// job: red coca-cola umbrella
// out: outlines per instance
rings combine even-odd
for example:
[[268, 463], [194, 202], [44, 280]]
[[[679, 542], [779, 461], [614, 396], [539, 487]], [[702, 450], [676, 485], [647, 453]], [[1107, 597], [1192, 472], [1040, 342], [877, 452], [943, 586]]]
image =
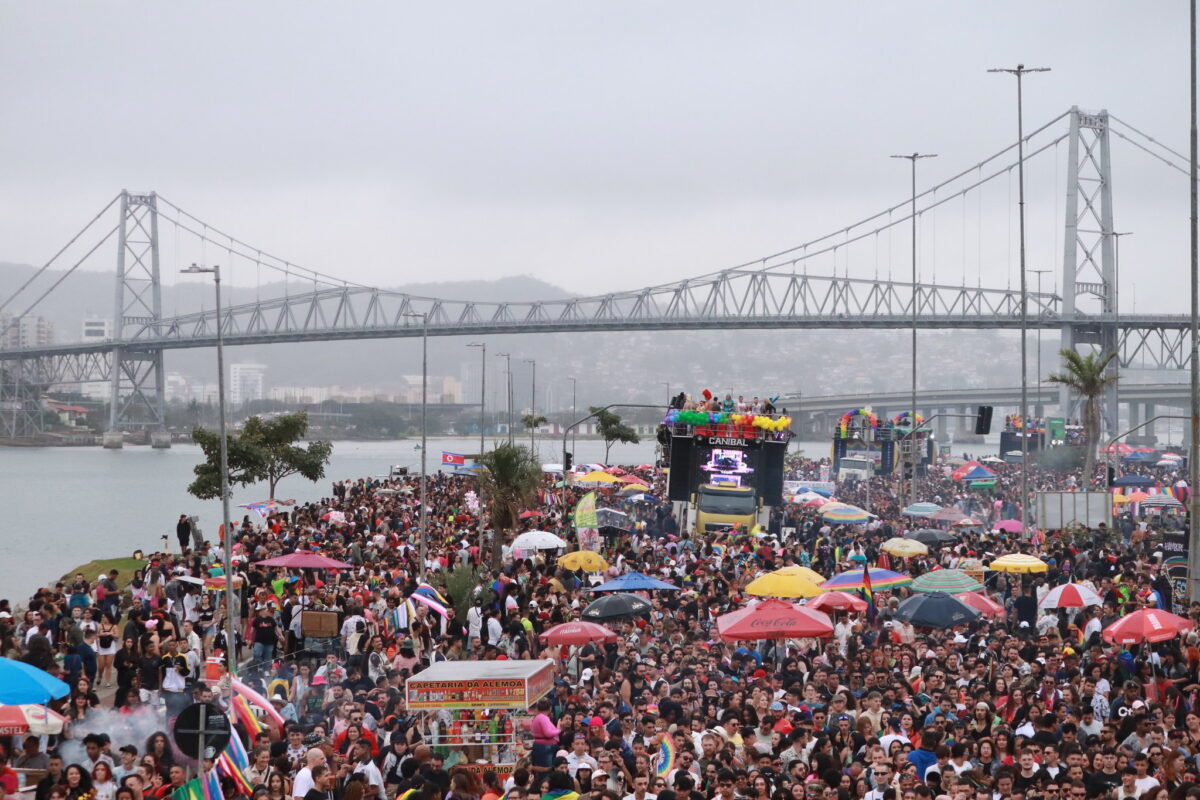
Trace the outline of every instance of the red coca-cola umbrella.
[[1136, 611], [1120, 619], [1102, 631], [1102, 637], [1110, 643], [1128, 645], [1166, 641], [1176, 637], [1181, 633], [1193, 629], [1193, 623], [1188, 619], [1157, 609], [1150, 608]]
[[1006, 610], [1003, 606], [984, 595], [978, 592], [966, 592], [955, 595], [957, 599], [966, 605], [980, 611], [983, 616], [994, 617], [1001, 617], [1006, 616]]
[[718, 632], [724, 640], [753, 640], [795, 638], [830, 638], [833, 634], [833, 622], [825, 612], [795, 605], [773, 597], [739, 610], [717, 617]]
[[841, 611], [862, 612], [867, 610], [868, 606], [867, 602], [860, 597], [847, 592], [833, 591], [820, 594], [806, 601], [803, 607], [809, 609], [819, 610], [827, 613], [831, 611]]
[[555, 626], [547, 630], [539, 637], [542, 641], [556, 645], [582, 645], [590, 642], [603, 643], [615, 643], [619, 637], [614, 631], [602, 625], [581, 621], [574, 621]]

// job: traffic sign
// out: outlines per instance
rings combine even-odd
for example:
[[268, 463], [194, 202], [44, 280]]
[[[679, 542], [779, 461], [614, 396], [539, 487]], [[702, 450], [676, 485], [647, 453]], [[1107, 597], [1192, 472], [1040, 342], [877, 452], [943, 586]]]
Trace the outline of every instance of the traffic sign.
[[192, 757], [215, 759], [222, 753], [229, 743], [232, 733], [230, 720], [215, 704], [197, 703], [185, 707], [176, 720], [173, 736], [175, 742], [182, 752]]

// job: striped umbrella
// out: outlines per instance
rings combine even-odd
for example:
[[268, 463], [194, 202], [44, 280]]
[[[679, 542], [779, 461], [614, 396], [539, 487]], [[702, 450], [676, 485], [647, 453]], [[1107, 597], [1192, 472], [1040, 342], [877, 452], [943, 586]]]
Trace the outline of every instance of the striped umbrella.
[[911, 587], [912, 591], [921, 593], [938, 592], [953, 594], [980, 591], [984, 587], [975, 579], [960, 569], [943, 569], [926, 573], [914, 579]]
[[1072, 582], [1058, 586], [1050, 590], [1038, 605], [1042, 608], [1083, 608], [1094, 605], [1099, 606], [1103, 605], [1103, 600], [1094, 590], [1086, 586]]
[[868, 522], [874, 516], [862, 509], [851, 505], [838, 504], [833, 508], [826, 508], [821, 511], [822, 518], [829, 522], [852, 524]]
[[941, 510], [941, 506], [930, 502], [918, 502], [910, 505], [903, 509], [902, 513], [909, 516], [922, 517], [929, 516]]
[[[907, 575], [880, 568], [868, 569], [872, 590], [892, 589], [910, 585], [913, 580]], [[848, 591], [859, 590], [864, 587], [863, 576], [865, 570], [857, 569], [836, 575], [829, 580], [821, 584], [821, 588], [832, 591]]]
[[1182, 508], [1183, 504], [1178, 500], [1170, 495], [1161, 494], [1159, 495], [1152, 495], [1141, 501], [1140, 504], [1143, 508], [1158, 507], [1171, 507]]

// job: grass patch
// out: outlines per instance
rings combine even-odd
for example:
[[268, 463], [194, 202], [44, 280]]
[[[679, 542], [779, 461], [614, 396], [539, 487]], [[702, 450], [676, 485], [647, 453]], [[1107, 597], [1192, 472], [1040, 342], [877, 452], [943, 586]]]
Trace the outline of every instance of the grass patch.
[[148, 566], [148, 562], [132, 558], [115, 558], [113, 559], [102, 559], [90, 561], [69, 571], [61, 580], [69, 586], [77, 573], [82, 573], [89, 585], [94, 585], [101, 573], [107, 574], [111, 569], [117, 569], [119, 573], [117, 580], [118, 587], [123, 591], [133, 579], [135, 571], [144, 567]]

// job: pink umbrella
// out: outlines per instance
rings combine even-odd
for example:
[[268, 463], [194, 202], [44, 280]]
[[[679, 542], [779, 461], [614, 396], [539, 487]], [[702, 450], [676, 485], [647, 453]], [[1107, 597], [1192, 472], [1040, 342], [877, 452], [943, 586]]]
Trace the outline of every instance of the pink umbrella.
[[560, 645], [581, 645], [593, 642], [615, 643], [619, 638], [617, 633], [606, 627], [598, 624], [582, 621], [575, 621], [554, 626], [541, 634], [540, 639], [551, 644]]
[[1006, 615], [1006, 611], [1004, 607], [983, 594], [976, 592], [966, 592], [955, 595], [956, 598], [965, 604], [980, 611], [983, 616], [1002, 617]]
[[1010, 519], [999, 521], [994, 527], [994, 530], [1009, 533], [1019, 533], [1022, 528], [1022, 524], [1020, 520]]
[[354, 565], [334, 560], [310, 551], [297, 551], [293, 553], [261, 561], [255, 562], [255, 566], [264, 566], [306, 569], [351, 569]]
[[808, 600], [803, 604], [805, 608], [814, 609], [826, 612], [833, 611], [843, 611], [862, 612], [867, 610], [868, 606], [867, 602], [863, 599], [847, 592], [835, 591], [821, 594]]

